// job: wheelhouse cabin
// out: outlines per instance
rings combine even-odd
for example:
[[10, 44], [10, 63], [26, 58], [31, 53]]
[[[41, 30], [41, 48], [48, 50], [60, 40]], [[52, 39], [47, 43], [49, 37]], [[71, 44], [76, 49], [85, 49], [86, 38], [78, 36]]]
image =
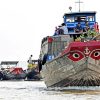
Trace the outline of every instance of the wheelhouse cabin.
[[85, 26], [85, 22], [88, 21], [90, 28], [93, 28], [96, 21], [96, 12], [78, 12], [76, 13], [70, 13], [64, 14], [63, 19], [64, 17], [64, 22], [66, 25], [68, 29], [68, 33], [70, 34], [74, 32], [74, 29], [78, 23], [79, 21], [83, 29]]

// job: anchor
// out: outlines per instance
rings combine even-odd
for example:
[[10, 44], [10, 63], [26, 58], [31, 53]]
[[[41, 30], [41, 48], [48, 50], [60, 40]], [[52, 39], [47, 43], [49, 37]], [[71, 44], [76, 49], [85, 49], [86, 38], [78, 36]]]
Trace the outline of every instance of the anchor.
[[90, 49], [89, 51], [88, 47], [86, 47], [84, 52], [87, 56], [90, 52]]

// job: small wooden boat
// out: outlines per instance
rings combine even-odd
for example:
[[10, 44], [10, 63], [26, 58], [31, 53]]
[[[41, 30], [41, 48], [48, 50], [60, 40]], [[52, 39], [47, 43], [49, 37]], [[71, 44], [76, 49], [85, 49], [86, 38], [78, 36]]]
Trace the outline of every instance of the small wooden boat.
[[26, 70], [27, 76], [26, 74], [26, 79], [25, 80], [31, 81], [32, 80], [36, 81], [34, 80], [40, 80], [41, 78], [38, 66], [38, 60], [32, 60], [30, 56], [30, 59], [28, 61], [28, 69]]

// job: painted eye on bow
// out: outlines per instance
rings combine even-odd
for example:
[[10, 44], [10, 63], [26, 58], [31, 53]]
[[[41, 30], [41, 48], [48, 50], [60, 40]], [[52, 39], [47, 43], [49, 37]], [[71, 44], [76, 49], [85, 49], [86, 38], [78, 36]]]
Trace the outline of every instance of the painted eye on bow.
[[78, 61], [82, 59], [84, 57], [82, 53], [78, 51], [74, 52], [71, 52], [68, 56], [68, 58], [72, 60], [73, 61]]
[[91, 53], [91, 58], [96, 59], [94, 60], [99, 60], [100, 58], [100, 50], [96, 50]]
[[72, 56], [75, 58], [79, 58], [81, 56], [77, 53], [74, 53]]

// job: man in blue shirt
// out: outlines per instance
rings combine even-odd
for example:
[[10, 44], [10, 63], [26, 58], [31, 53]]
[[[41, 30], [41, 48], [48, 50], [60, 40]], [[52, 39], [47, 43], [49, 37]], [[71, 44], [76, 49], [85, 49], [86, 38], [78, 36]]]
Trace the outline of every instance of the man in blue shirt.
[[78, 33], [83, 32], [83, 29], [80, 23], [78, 23], [75, 29], [75, 32]]
[[75, 28], [75, 33], [79, 33], [78, 34], [74, 34], [73, 36], [74, 40], [78, 38], [79, 36], [80, 38], [80, 36], [83, 31], [83, 29], [80, 23], [78, 21], [78, 23]]

